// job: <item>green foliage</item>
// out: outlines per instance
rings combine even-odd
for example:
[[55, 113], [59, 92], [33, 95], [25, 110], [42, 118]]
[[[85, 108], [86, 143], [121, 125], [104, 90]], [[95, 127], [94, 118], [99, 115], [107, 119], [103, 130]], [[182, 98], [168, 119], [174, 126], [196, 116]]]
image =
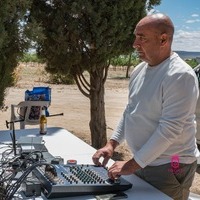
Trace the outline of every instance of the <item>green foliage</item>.
[[[55, 73], [59, 72], [69, 74], [67, 73], [77, 74], [86, 70], [88, 71], [97, 69], [95, 67], [103, 66], [112, 57], [130, 53], [132, 51], [133, 31], [136, 24], [146, 13], [146, 1], [141, 1], [125, 0], [121, 1], [117, 0], [95, 0], [69, 0], [65, 1], [61, 0], [54, 0], [50, 1], [46, 0], [33, 0], [33, 4], [30, 13], [30, 25], [37, 23], [40, 28], [38, 28], [39, 34], [43, 36], [43, 39], [35, 37], [35, 42], [37, 42], [37, 50], [40, 56], [46, 59], [47, 63], [47, 68], [50, 72]], [[149, 6], [155, 1], [150, 1]], [[160, 1], [157, 0], [156, 3]]]
[[25, 62], [28, 63], [29, 62], [44, 63], [44, 60], [39, 58], [36, 53], [24, 53], [22, 59], [21, 57], [19, 61], [21, 62]]
[[122, 55], [112, 58], [110, 64], [114, 66], [137, 66], [135, 65], [139, 64], [140, 60], [133, 54], [128, 54], [130, 55]]
[[0, 59], [0, 106], [4, 105], [3, 104], [5, 92], [6, 88], [10, 86], [11, 85], [13, 81], [12, 74], [14, 69], [17, 65], [18, 59], [22, 54], [23, 50], [27, 48], [27, 45], [23, 30], [22, 22], [25, 15], [30, 2], [29, 0], [22, 0], [18, 1], [8, 0], [1, 0], [0, 3]]
[[199, 64], [197, 60], [195, 59], [187, 59], [185, 60], [187, 63], [188, 64], [193, 68], [197, 66]]

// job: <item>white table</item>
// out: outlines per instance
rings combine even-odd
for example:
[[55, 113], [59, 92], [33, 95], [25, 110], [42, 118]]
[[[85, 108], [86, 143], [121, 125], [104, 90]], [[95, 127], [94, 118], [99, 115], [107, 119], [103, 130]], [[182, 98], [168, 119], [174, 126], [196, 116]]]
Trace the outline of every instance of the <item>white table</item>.
[[[92, 156], [96, 150], [66, 130], [62, 128], [56, 127], [52, 127], [48, 129], [48, 134], [43, 136], [43, 140], [45, 141], [45, 145], [50, 153], [54, 156], [60, 156], [64, 159], [64, 163], [70, 159], [76, 159], [78, 164], [93, 164], [92, 160]], [[144, 181], [135, 175], [130, 175], [128, 176], [122, 176], [127, 180], [133, 184], [132, 188], [124, 192], [128, 195], [128, 200], [170, 200], [171, 198], [164, 194], [160, 191]], [[22, 130], [16, 130], [16, 139], [18, 139], [22, 136], [38, 136], [39, 129], [24, 129]], [[10, 133], [11, 131], [3, 130], [5, 131], [0, 131], [0, 142], [11, 142]], [[94, 195], [89, 196], [84, 196], [72, 197], [60, 198], [58, 199], [75, 200], [95, 200]], [[32, 198], [26, 198], [20, 191], [17, 195], [17, 199], [34, 199]], [[33, 198], [37, 200], [46, 199], [43, 195], [42, 197]], [[114, 162], [111, 160], [108, 164], [109, 166]]]

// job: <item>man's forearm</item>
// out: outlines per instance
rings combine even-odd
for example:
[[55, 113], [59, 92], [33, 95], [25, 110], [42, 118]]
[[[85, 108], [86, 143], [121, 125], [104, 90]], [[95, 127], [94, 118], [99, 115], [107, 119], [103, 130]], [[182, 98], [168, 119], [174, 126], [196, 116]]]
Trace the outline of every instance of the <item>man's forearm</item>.
[[107, 142], [106, 146], [113, 149], [114, 152], [115, 148], [120, 144], [118, 142], [112, 139], [111, 139]]

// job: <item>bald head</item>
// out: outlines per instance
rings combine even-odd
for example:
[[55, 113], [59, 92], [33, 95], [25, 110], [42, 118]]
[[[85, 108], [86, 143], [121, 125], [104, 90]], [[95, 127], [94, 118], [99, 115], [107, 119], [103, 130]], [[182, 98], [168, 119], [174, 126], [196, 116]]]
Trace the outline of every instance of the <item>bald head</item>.
[[140, 20], [136, 27], [134, 31], [135, 36], [135, 40], [133, 44], [133, 46], [139, 54], [140, 59], [146, 62], [151, 66], [154, 66], [160, 63], [171, 55], [171, 47], [173, 39], [174, 30], [174, 26], [171, 20], [168, 16], [161, 14], [152, 14], [154, 15], [149, 15]]
[[157, 33], [162, 34], [166, 33], [171, 40], [172, 40], [174, 32], [174, 26], [171, 20], [168, 16], [165, 15], [160, 13], [156, 13], [156, 14], [149, 15], [145, 17], [141, 20], [139, 22], [137, 26], [148, 26], [150, 28], [154, 29]]

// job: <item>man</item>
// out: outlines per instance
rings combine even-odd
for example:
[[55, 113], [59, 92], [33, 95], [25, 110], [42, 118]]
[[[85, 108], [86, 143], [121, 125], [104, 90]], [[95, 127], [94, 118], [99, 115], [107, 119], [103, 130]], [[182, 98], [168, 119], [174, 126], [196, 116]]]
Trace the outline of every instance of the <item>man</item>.
[[[140, 59], [144, 61], [135, 68], [130, 78], [128, 103], [117, 129], [113, 134], [106, 146], [98, 150], [93, 156], [93, 162], [97, 165], [106, 165], [108, 161], [112, 156], [115, 149], [125, 138], [133, 154], [133, 158], [128, 161], [117, 161], [109, 168], [108, 173], [109, 177], [114, 179], [122, 175], [126, 175], [134, 173], [174, 199], [179, 200], [188, 200], [189, 192], [194, 176], [196, 168], [196, 158], [199, 154], [196, 144], [195, 135], [196, 131], [195, 118], [195, 109], [198, 96], [198, 82], [194, 72], [176, 53], [172, 52], [171, 48], [174, 31], [174, 26], [169, 17], [159, 13], [144, 17], [137, 25], [134, 32], [136, 38], [135, 39], [133, 46], [137, 51]], [[99, 162], [100, 156], [104, 158], [102, 163]]]

